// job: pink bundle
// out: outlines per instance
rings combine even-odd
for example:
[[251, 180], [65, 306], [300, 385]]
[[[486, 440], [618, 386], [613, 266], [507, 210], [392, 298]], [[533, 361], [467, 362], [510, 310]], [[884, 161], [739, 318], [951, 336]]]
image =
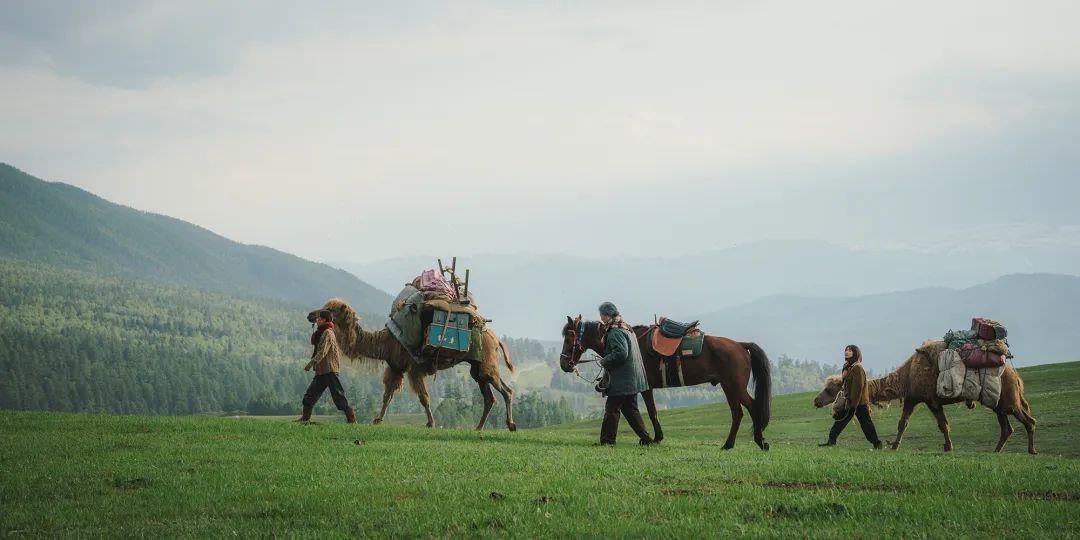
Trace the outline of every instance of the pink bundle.
[[435, 270], [433, 269], [423, 271], [420, 276], [417, 276], [412, 283], [414, 287], [423, 292], [434, 292], [447, 295], [452, 299], [456, 299], [457, 295], [454, 287], [449, 283]]

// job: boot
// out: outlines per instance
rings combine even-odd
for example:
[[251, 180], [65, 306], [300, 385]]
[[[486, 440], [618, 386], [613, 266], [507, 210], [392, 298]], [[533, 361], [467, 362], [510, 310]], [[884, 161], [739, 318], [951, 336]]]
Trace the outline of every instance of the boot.
[[310, 421], [313, 410], [313, 406], [304, 405], [302, 415], [298, 420], [300, 422], [305, 422]]
[[347, 421], [347, 423], [352, 424], [357, 424], [357, 419], [353, 408], [350, 407], [345, 410], [345, 414]]

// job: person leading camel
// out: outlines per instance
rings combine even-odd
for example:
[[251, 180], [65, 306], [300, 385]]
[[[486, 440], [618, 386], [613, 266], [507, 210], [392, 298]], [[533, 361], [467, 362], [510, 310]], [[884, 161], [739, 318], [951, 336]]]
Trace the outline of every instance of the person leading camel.
[[600, 445], [615, 445], [620, 415], [624, 415], [633, 431], [639, 436], [639, 442], [643, 445], [652, 444], [652, 440], [645, 427], [637, 405], [637, 394], [646, 391], [649, 387], [645, 377], [642, 357], [637, 341], [630, 326], [624, 322], [616, 306], [610, 302], [605, 302], [599, 308], [601, 321], [606, 329], [604, 351], [604, 356], [600, 361], [601, 366], [608, 372], [609, 382], [606, 391], [607, 398], [604, 417], [601, 428]]
[[838, 438], [853, 417], [858, 418], [860, 426], [867, 441], [871, 443], [875, 449], [882, 449], [882, 443], [878, 436], [870, 415], [869, 404], [870, 403], [865, 371], [862, 365], [862, 356], [860, 348], [855, 345], [848, 345], [844, 351], [845, 362], [842, 372], [843, 381], [842, 386], [843, 396], [847, 399], [846, 407], [840, 410], [835, 422], [829, 433], [828, 441], [818, 446], [834, 446]]
[[321, 397], [324, 391], [329, 388], [335, 406], [345, 414], [348, 423], [357, 423], [355, 412], [349, 404], [339, 377], [341, 351], [334, 333], [334, 326], [330, 312], [326, 310], [320, 310], [315, 320], [317, 326], [311, 337], [313, 348], [312, 358], [304, 368], [305, 371], [315, 370], [315, 376], [302, 398], [303, 412], [300, 421], [309, 421], [315, 404]]

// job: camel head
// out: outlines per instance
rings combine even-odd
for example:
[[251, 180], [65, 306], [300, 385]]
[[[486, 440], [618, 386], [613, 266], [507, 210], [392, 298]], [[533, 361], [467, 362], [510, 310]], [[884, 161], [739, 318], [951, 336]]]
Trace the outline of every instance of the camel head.
[[321, 307], [308, 313], [307, 318], [309, 322], [314, 323], [318, 311], [327, 309], [331, 314], [331, 320], [335, 326], [335, 334], [341, 347], [347, 351], [351, 350], [351, 346], [355, 341], [359, 332], [360, 324], [360, 318], [347, 302], [339, 298], [332, 298]]
[[816, 408], [822, 408], [834, 402], [842, 386], [842, 378], [837, 375], [833, 375], [826, 378], [824, 382], [824, 387], [820, 393], [815, 397], [813, 403]]

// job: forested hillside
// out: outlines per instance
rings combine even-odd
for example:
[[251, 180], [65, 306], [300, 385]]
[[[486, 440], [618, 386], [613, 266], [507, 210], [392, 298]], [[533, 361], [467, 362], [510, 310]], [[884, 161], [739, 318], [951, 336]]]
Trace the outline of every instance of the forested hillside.
[[346, 272], [265, 247], [240, 244], [190, 223], [117, 205], [73, 186], [41, 180], [0, 162], [0, 256], [108, 275], [115, 275], [242, 296], [259, 296], [314, 306], [332, 296], [344, 297], [361, 311], [384, 313], [391, 300], [388, 295]]
[[[178, 287], [0, 259], [0, 374], [0, 408], [133, 414], [192, 414], [215, 413], [294, 414], [312, 374], [301, 370], [310, 352], [306, 307], [263, 299], [243, 299]], [[476, 387], [463, 368], [442, 373], [431, 389], [440, 425], [470, 425], [478, 419], [482, 401]], [[341, 376], [360, 418], [373, 418], [382, 393], [381, 365], [348, 365]], [[515, 413], [521, 428], [575, 419], [569, 404], [521, 393]], [[395, 401], [393, 413], [420, 411], [416, 397], [405, 391]], [[317, 412], [333, 413], [329, 396], [325, 396]], [[381, 317], [367, 316], [363, 322], [370, 327], [384, 324]]]

